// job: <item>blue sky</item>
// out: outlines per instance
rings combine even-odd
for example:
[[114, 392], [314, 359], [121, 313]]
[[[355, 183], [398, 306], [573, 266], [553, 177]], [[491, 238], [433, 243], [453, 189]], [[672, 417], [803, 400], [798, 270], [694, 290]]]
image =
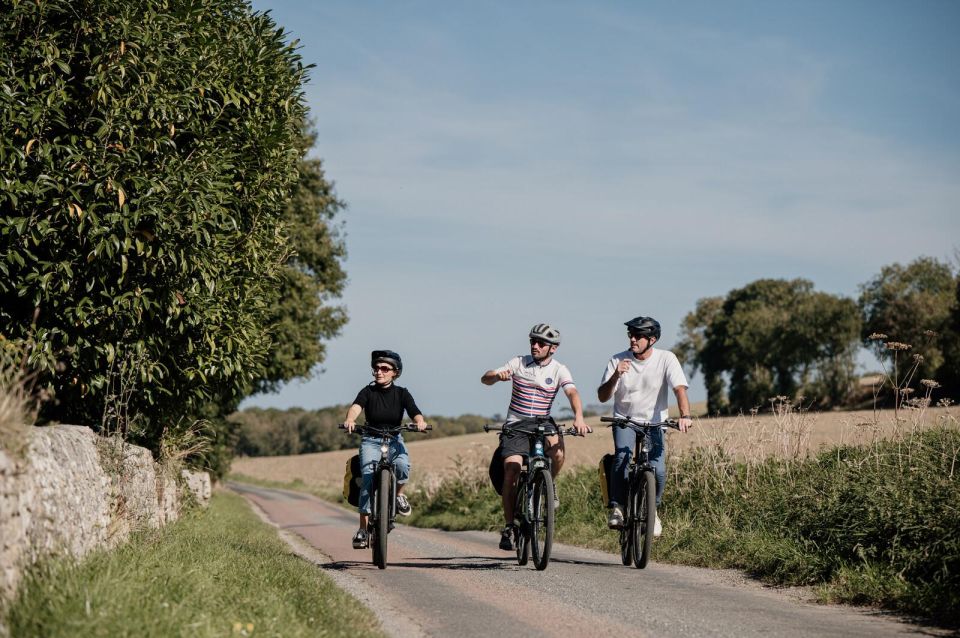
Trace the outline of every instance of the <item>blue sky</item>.
[[[556, 358], [569, 366], [586, 404], [591, 404], [607, 358], [626, 347], [623, 321], [640, 314], [658, 317], [664, 328], [662, 347], [677, 341], [680, 322], [701, 297], [721, 296], [758, 278], [808, 278], [818, 290], [851, 296], [884, 265], [925, 255], [953, 261], [960, 243], [960, 1], [659, 2], [315, 2], [303, 0], [260, 0], [253, 3], [298, 40], [304, 61], [315, 66], [305, 92], [319, 134], [316, 151], [347, 207], [341, 216], [348, 249], [348, 284], [342, 301], [352, 318], [312, 380], [291, 382], [277, 394], [251, 397], [245, 406], [316, 408], [349, 402], [369, 379], [368, 351], [387, 347], [401, 352], [406, 366], [402, 380], [427, 414], [504, 413], [510, 385], [481, 386], [481, 373], [528, 349], [526, 335], [532, 323], [554, 323], [564, 337]], [[701, 377], [690, 377], [692, 399], [705, 399]]]

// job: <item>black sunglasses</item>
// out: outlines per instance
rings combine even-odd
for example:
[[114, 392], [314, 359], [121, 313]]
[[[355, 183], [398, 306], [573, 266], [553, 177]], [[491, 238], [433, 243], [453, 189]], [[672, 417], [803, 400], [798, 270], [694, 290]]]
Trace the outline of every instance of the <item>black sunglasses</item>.
[[533, 345], [535, 344], [541, 347], [545, 347], [553, 344], [541, 339], [531, 338], [530, 340], [530, 344]]

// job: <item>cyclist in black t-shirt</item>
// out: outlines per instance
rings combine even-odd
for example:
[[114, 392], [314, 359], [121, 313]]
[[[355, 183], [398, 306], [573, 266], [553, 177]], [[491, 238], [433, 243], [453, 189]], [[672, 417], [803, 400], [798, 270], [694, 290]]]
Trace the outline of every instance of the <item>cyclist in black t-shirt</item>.
[[[346, 415], [343, 426], [351, 433], [356, 427], [355, 420], [364, 411], [367, 424], [378, 427], [399, 427], [402, 423], [404, 410], [412, 420], [419, 431], [427, 430], [427, 425], [410, 392], [405, 388], [395, 385], [394, 380], [402, 374], [402, 362], [399, 354], [389, 350], [376, 350], [371, 353], [371, 363], [374, 381], [361, 389]], [[363, 436], [360, 446], [360, 459], [363, 479], [359, 499], [360, 526], [352, 541], [354, 549], [362, 549], [368, 546], [367, 524], [370, 511], [370, 493], [375, 468], [381, 457], [381, 438]], [[409, 454], [399, 433], [392, 443], [391, 455], [394, 460], [397, 479], [397, 513], [406, 516], [411, 513], [411, 506], [402, 491], [409, 477], [410, 465]]]

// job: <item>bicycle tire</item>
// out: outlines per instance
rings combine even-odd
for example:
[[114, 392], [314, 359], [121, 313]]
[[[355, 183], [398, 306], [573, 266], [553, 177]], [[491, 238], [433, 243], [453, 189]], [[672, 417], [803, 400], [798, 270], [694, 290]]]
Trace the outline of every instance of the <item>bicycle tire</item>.
[[554, 500], [554, 487], [551, 474], [546, 470], [537, 470], [532, 485], [530, 521], [530, 538], [535, 569], [542, 571], [548, 566], [551, 552], [555, 521]]
[[648, 563], [651, 553], [656, 513], [656, 479], [653, 470], [646, 470], [640, 475], [634, 500], [635, 505], [634, 528], [634, 540], [633, 547], [635, 568], [644, 569]]
[[388, 469], [381, 469], [378, 476], [377, 504], [378, 514], [375, 529], [376, 538], [374, 544], [374, 562], [379, 569], [385, 569], [387, 564], [387, 555], [388, 539], [391, 505], [390, 500], [392, 492], [392, 475]]
[[627, 567], [634, 563], [633, 528], [632, 522], [634, 517], [632, 506], [633, 499], [632, 490], [628, 485], [628, 493], [626, 501], [626, 510], [624, 513], [624, 522], [619, 531], [621, 558], [622, 564]]
[[516, 553], [519, 566], [524, 566], [528, 563], [530, 550], [530, 546], [528, 536], [528, 526], [526, 516], [526, 473], [521, 473], [517, 486], [516, 499], [514, 506], [514, 520], [519, 522], [514, 531]]

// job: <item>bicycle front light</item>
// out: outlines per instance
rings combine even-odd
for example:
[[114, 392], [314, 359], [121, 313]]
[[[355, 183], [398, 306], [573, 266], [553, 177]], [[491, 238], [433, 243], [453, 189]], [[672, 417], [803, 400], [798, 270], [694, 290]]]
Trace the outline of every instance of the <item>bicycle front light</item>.
[[388, 447], [387, 445], [381, 445], [381, 447], [380, 449], [382, 454], [386, 454], [387, 453], [389, 448]]

